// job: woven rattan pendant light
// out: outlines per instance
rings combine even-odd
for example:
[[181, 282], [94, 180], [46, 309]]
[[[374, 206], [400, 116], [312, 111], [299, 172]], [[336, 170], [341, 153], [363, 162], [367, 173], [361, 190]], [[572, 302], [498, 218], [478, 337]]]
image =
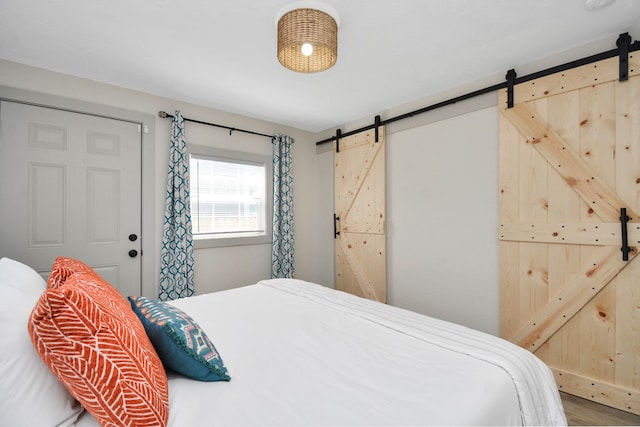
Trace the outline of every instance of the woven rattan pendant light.
[[277, 46], [277, 54], [279, 62], [285, 67], [296, 72], [311, 73], [323, 71], [332, 67], [337, 62], [338, 26], [335, 18], [325, 11], [308, 7], [300, 7], [288, 11], [282, 14], [277, 22], [277, 31], [278, 35]]

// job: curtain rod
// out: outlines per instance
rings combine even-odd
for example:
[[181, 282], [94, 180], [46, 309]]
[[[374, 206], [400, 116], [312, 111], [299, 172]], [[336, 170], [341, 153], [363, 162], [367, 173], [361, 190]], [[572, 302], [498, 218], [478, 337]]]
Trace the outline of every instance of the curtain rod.
[[[274, 136], [260, 133], [248, 130], [240, 129], [212, 123], [197, 120], [186, 118], [183, 120], [188, 121], [201, 124], [222, 128], [229, 130], [229, 134], [235, 131], [240, 132], [266, 137], [272, 139], [274, 138]], [[163, 111], [159, 111], [158, 116], [162, 118], [173, 118], [174, 116], [167, 113]]]
[[[337, 139], [349, 136], [384, 125], [408, 118], [439, 108], [449, 105], [481, 95], [509, 87], [509, 81], [500, 83], [474, 91], [434, 104], [397, 116], [387, 119], [378, 121], [377, 125], [375, 123], [344, 133], [340, 133], [340, 136], [334, 136], [318, 142], [316, 142], [316, 146], [331, 142]], [[556, 73], [620, 55], [624, 39], [628, 39], [628, 52], [640, 50], [640, 41], [636, 41], [632, 44], [627, 32], [619, 35], [618, 42], [619, 49], [614, 49], [573, 61], [537, 72], [524, 76], [515, 78], [513, 85], [518, 84]]]

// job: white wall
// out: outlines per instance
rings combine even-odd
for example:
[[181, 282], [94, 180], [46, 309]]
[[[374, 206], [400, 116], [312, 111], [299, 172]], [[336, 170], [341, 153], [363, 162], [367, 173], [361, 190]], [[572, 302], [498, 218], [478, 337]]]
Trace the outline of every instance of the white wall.
[[[144, 221], [153, 221], [157, 236], [161, 235], [164, 211], [169, 140], [171, 120], [157, 117], [157, 112], [162, 110], [172, 114], [176, 109], [181, 111], [185, 117], [251, 130], [266, 134], [283, 133], [292, 136], [296, 141], [293, 146], [295, 215], [296, 250], [295, 269], [298, 278], [317, 282], [316, 251], [315, 174], [309, 172], [315, 168], [315, 149], [310, 133], [184, 102], [165, 98], [45, 70], [0, 60], [0, 85], [68, 98], [75, 100], [154, 115], [155, 153], [153, 179], [155, 206], [152, 217], [145, 217]], [[196, 251], [196, 293], [205, 293], [253, 283], [271, 276], [271, 245], [249, 245], [227, 248], [201, 249]], [[187, 122], [185, 131], [187, 142], [215, 146], [238, 151], [267, 154], [271, 154], [271, 144], [268, 138], [235, 132], [231, 136], [227, 130]], [[151, 283], [144, 283], [143, 288], [149, 296], [155, 296], [159, 274], [160, 238], [156, 238], [155, 253], [150, 255], [156, 274]]]
[[498, 107], [491, 107], [389, 135], [387, 147], [387, 208], [388, 298], [390, 304], [421, 312], [495, 334], [499, 332], [498, 314], [498, 242], [496, 235], [498, 220]]

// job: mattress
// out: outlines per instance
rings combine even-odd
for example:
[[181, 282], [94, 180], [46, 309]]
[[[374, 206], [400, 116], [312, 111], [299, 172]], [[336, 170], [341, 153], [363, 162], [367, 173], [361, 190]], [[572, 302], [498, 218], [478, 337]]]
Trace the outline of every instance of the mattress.
[[[531, 353], [499, 338], [468, 328], [295, 279], [271, 279], [245, 287], [173, 301], [174, 305], [186, 312], [204, 329], [217, 348], [231, 375], [231, 382], [200, 382], [169, 372], [170, 426], [280, 426], [505, 425], [566, 425], [566, 420], [554, 379], [548, 367]], [[75, 425], [81, 427], [99, 425], [85, 412]]]

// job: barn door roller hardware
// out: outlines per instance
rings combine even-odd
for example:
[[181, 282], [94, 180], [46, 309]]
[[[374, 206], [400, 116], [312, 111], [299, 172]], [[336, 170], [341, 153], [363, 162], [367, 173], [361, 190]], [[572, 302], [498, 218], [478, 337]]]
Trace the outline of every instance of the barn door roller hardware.
[[621, 246], [622, 256], [623, 261], [629, 261], [629, 254], [631, 250], [628, 245], [628, 241], [627, 224], [630, 219], [627, 215], [626, 208], [621, 208], [620, 210], [621, 232], [621, 236], [622, 242]]
[[617, 40], [616, 44], [619, 50], [619, 81], [627, 81], [629, 76], [629, 65], [628, 60], [629, 54], [629, 50], [631, 43], [631, 38], [628, 33], [622, 33]]
[[340, 231], [338, 231], [338, 226], [337, 222], [341, 219], [334, 213], [334, 239], [336, 239], [339, 234], [340, 236]]
[[510, 69], [505, 76], [507, 81], [507, 108], [513, 108], [514, 104], [514, 87], [516, 79], [517, 74], [515, 69]]

